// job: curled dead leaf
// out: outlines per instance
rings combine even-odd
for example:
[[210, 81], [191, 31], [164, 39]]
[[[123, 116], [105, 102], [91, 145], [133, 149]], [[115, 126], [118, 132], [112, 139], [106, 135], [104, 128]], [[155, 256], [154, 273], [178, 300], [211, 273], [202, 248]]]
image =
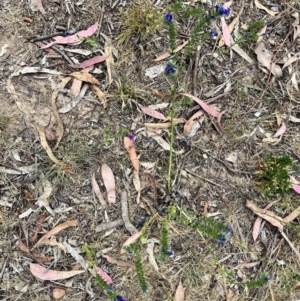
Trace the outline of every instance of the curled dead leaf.
[[266, 48], [265, 44], [262, 41], [258, 43], [256, 47], [255, 52], [257, 56], [257, 59], [261, 65], [265, 67], [277, 78], [281, 77], [283, 74], [282, 75], [282, 70], [280, 66], [272, 62], [272, 55], [270, 51]]

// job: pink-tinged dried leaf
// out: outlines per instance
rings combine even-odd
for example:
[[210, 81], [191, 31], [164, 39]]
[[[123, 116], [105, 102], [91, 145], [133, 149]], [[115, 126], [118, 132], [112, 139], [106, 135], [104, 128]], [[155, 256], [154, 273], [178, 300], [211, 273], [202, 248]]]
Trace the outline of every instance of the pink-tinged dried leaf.
[[[166, 52], [155, 59], [152, 61], [156, 61], [155, 62], [163, 60], [167, 58], [171, 55], [170, 53]], [[179, 51], [183, 48], [188, 44], [188, 41], [185, 41], [184, 43], [177, 47], [174, 51], [174, 53], [178, 52]]]
[[124, 145], [129, 155], [131, 161], [134, 168], [138, 173], [139, 170], [139, 160], [137, 156], [133, 141], [128, 137], [124, 137]]
[[256, 206], [252, 201], [248, 200], [246, 204], [246, 206], [259, 216], [266, 220], [273, 225], [273, 226], [278, 227], [279, 230], [283, 231], [283, 224], [284, 222], [282, 218], [276, 215], [271, 211], [268, 211], [268, 209], [265, 213], [264, 210]]
[[179, 284], [176, 290], [174, 301], [184, 301], [184, 288], [182, 284], [181, 279], [179, 283]]
[[166, 120], [164, 119], [168, 118], [161, 113], [151, 108], [147, 107], [140, 106], [141, 109], [145, 114], [157, 119]]
[[246, 263], [242, 263], [237, 265], [236, 267], [237, 269], [246, 268], [251, 268], [261, 263], [261, 261], [255, 261], [257, 262]]
[[285, 123], [283, 121], [281, 126], [276, 133], [275, 133], [273, 137], [276, 138], [284, 134], [285, 133], [287, 128], [286, 127]]
[[43, 244], [44, 241], [55, 235], [61, 231], [69, 227], [74, 227], [78, 226], [78, 221], [74, 220], [70, 220], [72, 221], [67, 221], [62, 223], [58, 225], [43, 236], [32, 249], [32, 250], [37, 247], [38, 247]]
[[221, 122], [221, 118], [225, 111], [219, 112], [217, 111], [213, 108], [205, 103], [205, 102], [194, 96], [189, 94], [182, 94], [188, 97], [193, 99], [195, 101], [201, 106], [204, 111], [212, 116], [217, 118], [218, 127], [219, 126], [221, 131], [223, 132], [223, 130], [220, 123]]
[[98, 185], [95, 178], [95, 173], [92, 173], [91, 178], [91, 182], [93, 190], [97, 197], [100, 202], [101, 206], [104, 208], [106, 208], [107, 204], [105, 200], [104, 199], [103, 194], [102, 194]]
[[37, 7], [44, 15], [45, 13], [45, 11], [43, 7], [42, 2], [41, 0], [31, 0], [31, 3]]
[[212, 116], [218, 118], [221, 113], [217, 111], [213, 108], [205, 103], [205, 102], [194, 96], [189, 94], [182, 94], [194, 100], [195, 101], [201, 106], [203, 110]]
[[52, 292], [54, 300], [55, 299], [60, 299], [65, 296], [66, 292], [66, 290], [59, 288], [54, 288]]
[[69, 67], [74, 68], [84, 68], [92, 66], [105, 60], [106, 60], [107, 56], [96, 56], [79, 64], [68, 65]]
[[101, 171], [104, 184], [105, 188], [106, 188], [107, 196], [108, 203], [114, 204], [116, 201], [116, 190], [115, 179], [113, 173], [111, 169], [108, 165], [104, 164], [102, 164]]
[[90, 27], [86, 30], [80, 31], [76, 33], [73, 35], [66, 37], [59, 36], [54, 38], [55, 41], [49, 43], [40, 48], [43, 49], [50, 47], [55, 44], [71, 44], [76, 45], [81, 43], [85, 40], [84, 39], [94, 34], [97, 30], [98, 26], [98, 22], [95, 23], [95, 24]]
[[[261, 217], [257, 217], [257, 218], [254, 224], [253, 229], [253, 236], [254, 242], [255, 242], [259, 234], [261, 224], [262, 220], [262, 218]], [[264, 214], [265, 213], [266, 213], [268, 209], [269, 209], [277, 202], [275, 201], [269, 204], [262, 210]]]
[[73, 81], [71, 88], [70, 87], [71, 94], [75, 96], [76, 98], [79, 94], [81, 89], [82, 83], [82, 81], [78, 79], [75, 78]]
[[38, 264], [30, 263], [30, 270], [32, 274], [36, 277], [40, 279], [45, 280], [51, 281], [58, 280], [66, 279], [85, 272], [84, 270], [76, 271], [61, 271], [51, 270], [44, 267]]
[[279, 65], [276, 65], [276, 64], [272, 62], [272, 56], [271, 52], [269, 52], [265, 46], [265, 45], [262, 40], [261, 42], [258, 43], [255, 49], [255, 52], [257, 56], [257, 60], [258, 60], [260, 64], [267, 68], [276, 78], [278, 78], [282, 76], [282, 70]]
[[[80, 79], [74, 78], [72, 85], [70, 89], [71, 93], [76, 97], [80, 94], [82, 83], [82, 81]], [[93, 68], [93, 66], [89, 66], [91, 67], [86, 68], [83, 70], [81, 71], [83, 72], [87, 72], [87, 73], [91, 71]]]
[[294, 184], [292, 184], [292, 186], [293, 190], [299, 194], [300, 194], [300, 185]]
[[221, 17], [222, 30], [224, 42], [225, 42], [225, 45], [229, 46], [231, 45], [230, 40], [230, 33], [224, 17]]
[[96, 266], [97, 272], [108, 284], [112, 284], [113, 282], [109, 275], [103, 270], [100, 268]]
[[128, 238], [122, 246], [120, 253], [121, 254], [125, 253], [126, 252], [125, 247], [126, 247], [133, 243], [137, 240], [139, 239], [142, 234], [142, 231], [140, 231], [136, 233], [135, 234]]
[[193, 126], [194, 122], [194, 120], [198, 118], [205, 113], [201, 110], [200, 110], [197, 112], [187, 121], [186, 122], [184, 126], [184, 135], [187, 136], [188, 136]]
[[297, 218], [300, 213], [300, 206], [297, 208], [290, 214], [283, 219], [285, 223], [288, 223], [292, 221], [296, 218]]
[[294, 62], [295, 62], [300, 59], [300, 52], [297, 53], [293, 56], [287, 60], [282, 68], [282, 70]]

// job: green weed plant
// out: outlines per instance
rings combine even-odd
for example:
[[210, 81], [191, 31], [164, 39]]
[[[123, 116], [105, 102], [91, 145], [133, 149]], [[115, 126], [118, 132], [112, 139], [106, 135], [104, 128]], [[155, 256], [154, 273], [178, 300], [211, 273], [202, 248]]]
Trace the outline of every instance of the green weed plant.
[[291, 158], [287, 155], [285, 155], [278, 157], [274, 157], [272, 154], [267, 157], [265, 161], [261, 164], [259, 177], [258, 181], [258, 185], [263, 193], [266, 195], [272, 195], [278, 193], [283, 194], [290, 190], [291, 184], [289, 177], [289, 169], [293, 162]]

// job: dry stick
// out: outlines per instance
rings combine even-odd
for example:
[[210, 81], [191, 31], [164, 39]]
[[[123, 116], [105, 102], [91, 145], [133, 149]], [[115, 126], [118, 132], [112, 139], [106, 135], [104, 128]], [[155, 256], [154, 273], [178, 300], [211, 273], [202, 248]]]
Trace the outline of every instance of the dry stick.
[[285, 234], [283, 231], [281, 231], [278, 229], [281, 234], [290, 246], [293, 251], [294, 251], [297, 256], [298, 262], [300, 262], [300, 254], [293, 244]]
[[49, 39], [53, 37], [59, 36], [63, 35], [63, 32], [57, 32], [55, 33], [54, 33], [47, 35], [36, 37], [32, 39], [32, 37], [28, 37], [28, 41], [29, 40], [34, 43], [35, 42], [44, 40]]
[[199, 61], [200, 56], [200, 52], [201, 46], [198, 46], [197, 48], [195, 61], [194, 66], [193, 83], [193, 92], [196, 97], [197, 94], [197, 90], [196, 92], [197, 84], [197, 77]]
[[115, 227], [123, 225], [124, 223], [122, 219], [116, 219], [118, 220], [111, 221], [107, 223], [103, 223], [97, 226], [95, 230], [97, 232], [99, 232], [111, 229], [111, 228], [115, 228]]
[[98, 28], [96, 36], [99, 37], [100, 33], [100, 31], [102, 23], [103, 17], [105, 10], [104, 4], [101, 9], [101, 13], [98, 24]]
[[[268, 78], [267, 83], [261, 95], [257, 101], [254, 104], [242, 117], [240, 121], [240, 122], [243, 121], [247, 114], [249, 114], [262, 100], [262, 98], [266, 92], [270, 84], [271, 74], [272, 74], [271, 71], [269, 73], [269, 74]], [[276, 63], [279, 59], [278, 59], [275, 61], [277, 55], [279, 51], [280, 50], [287, 39], [292, 32], [292, 30], [290, 30], [286, 36], [284, 40], [279, 47], [278, 47], [276, 52], [272, 60], [270, 67], [270, 69], [271, 70], [274, 63], [275, 65]]]
[[126, 191], [122, 191], [121, 196], [122, 215], [122, 218], [124, 222], [125, 227], [131, 234], [132, 235], [138, 232], [138, 231], [131, 223], [129, 219], [128, 212], [127, 194], [127, 192]]
[[52, 44], [51, 48], [58, 53], [62, 55], [61, 56], [70, 64], [73, 64], [72, 60], [62, 51], [57, 47], [53, 45]]

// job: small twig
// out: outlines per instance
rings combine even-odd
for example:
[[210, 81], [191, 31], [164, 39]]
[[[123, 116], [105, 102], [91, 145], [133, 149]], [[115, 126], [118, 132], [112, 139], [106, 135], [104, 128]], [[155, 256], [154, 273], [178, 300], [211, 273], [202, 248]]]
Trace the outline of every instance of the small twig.
[[111, 229], [111, 228], [115, 228], [115, 227], [123, 225], [124, 223], [122, 219], [118, 219], [107, 223], [103, 223], [97, 226], [95, 230], [97, 232], [99, 232]]
[[63, 32], [57, 32], [55, 33], [54, 33], [47, 35], [36, 37], [35, 38], [29, 37], [27, 39], [34, 43], [35, 42], [44, 40], [49, 39], [53, 37], [60, 36], [64, 34]]
[[121, 197], [122, 215], [122, 218], [124, 222], [125, 227], [131, 234], [132, 235], [138, 232], [138, 231], [131, 223], [129, 219], [128, 210], [127, 196], [127, 192], [124, 190], [123, 192], [122, 190]]
[[222, 187], [222, 185], [216, 183], [206, 178], [200, 176], [190, 170], [186, 169], [184, 170], [191, 174], [199, 178], [212, 184], [217, 186]]
[[195, 96], [197, 93], [197, 81], [198, 67], [200, 55], [201, 46], [198, 46], [197, 48], [195, 60], [194, 66], [193, 83], [193, 92]]
[[297, 257], [299, 263], [300, 261], [300, 254], [293, 244], [285, 234], [283, 231], [281, 231], [278, 229], [281, 234], [283, 237], [287, 242], [290, 246], [291, 248], [295, 253]]
[[52, 47], [51, 45], [51, 48], [62, 56], [69, 64], [73, 64], [72, 60], [62, 51], [57, 47], [53, 45]]
[[105, 10], [104, 4], [101, 9], [101, 13], [98, 24], [98, 28], [96, 36], [99, 37], [100, 33], [100, 31], [102, 23], [103, 17]]

